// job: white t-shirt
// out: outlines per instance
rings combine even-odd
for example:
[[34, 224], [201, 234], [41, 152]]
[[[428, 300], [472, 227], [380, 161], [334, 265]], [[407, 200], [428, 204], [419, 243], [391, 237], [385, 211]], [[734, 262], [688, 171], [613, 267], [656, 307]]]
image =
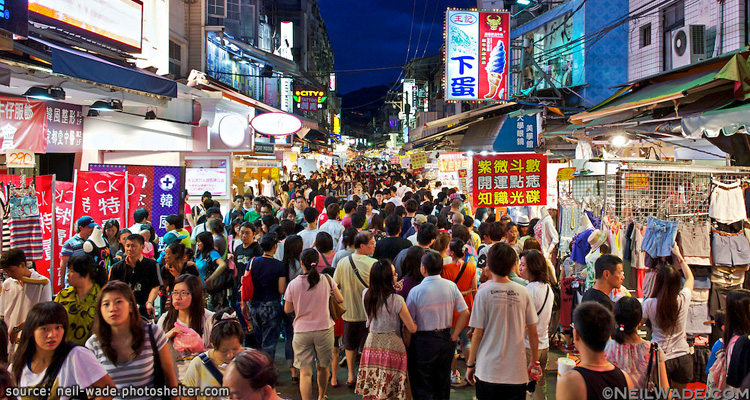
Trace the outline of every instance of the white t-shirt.
[[253, 194], [256, 196], [258, 196], [260, 195], [259, 186], [259, 181], [255, 178], [253, 178], [249, 183], [253, 190]]
[[273, 180], [266, 179], [262, 181], [262, 188], [263, 196], [268, 197], [274, 197], [274, 191], [275, 181]]
[[[27, 319], [26, 317], [31, 308], [38, 303], [52, 301], [51, 285], [48, 280], [46, 284], [26, 283], [22, 285], [20, 281], [12, 278], [9, 278], [2, 282], [2, 290], [0, 293], [0, 314], [4, 319], [9, 329], [11, 329]], [[33, 269], [29, 278], [34, 279], [48, 279], [43, 276]], [[16, 346], [16, 345], [9, 346], [11, 356]]]
[[499, 283], [488, 281], [480, 287], [476, 295], [470, 319], [469, 326], [475, 328], [484, 329], [484, 334], [478, 349], [476, 364], [476, 377], [484, 382], [508, 384], [528, 384], [528, 378], [524, 341], [527, 325], [536, 323], [538, 319], [531, 295], [525, 287], [515, 282]]
[[678, 303], [679, 309], [677, 323], [673, 333], [666, 332], [656, 323], [657, 298], [650, 298], [643, 301], [643, 316], [652, 321], [652, 341], [658, 342], [659, 347], [666, 353], [666, 360], [673, 359], [689, 353], [689, 346], [686, 339], [686, 331], [687, 317], [692, 293], [689, 288], [682, 288], [678, 295]]
[[[538, 336], [538, 349], [549, 349], [549, 341], [548, 330], [554, 303], [554, 294], [548, 284], [535, 281], [529, 283], [526, 287], [529, 291], [533, 300], [535, 313], [542, 309], [541, 313], [538, 316], [538, 320], [536, 324]], [[530, 348], [527, 332], [525, 342], [525, 348]], [[547, 294], [547, 299], [545, 304], [545, 297]]]
[[[89, 387], [107, 374], [105, 369], [90, 350], [82, 346], [75, 346], [70, 352], [62, 364], [60, 371], [57, 376], [59, 388], [63, 388], [72, 387], [76, 385], [83, 389]], [[38, 374], [33, 373], [26, 364], [22, 371], [19, 387], [26, 387], [40, 385], [46, 373], [46, 369]], [[60, 400], [68, 400], [71, 396], [62, 396]]]
[[313, 248], [312, 247], [319, 231], [316, 227], [316, 229], [304, 229], [297, 234], [302, 238], [303, 242], [303, 249]]

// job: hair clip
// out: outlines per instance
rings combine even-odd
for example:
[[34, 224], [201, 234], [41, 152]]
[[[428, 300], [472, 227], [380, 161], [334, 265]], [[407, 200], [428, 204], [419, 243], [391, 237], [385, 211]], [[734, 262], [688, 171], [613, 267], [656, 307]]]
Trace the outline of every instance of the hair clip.
[[619, 327], [619, 331], [624, 332], [625, 329], [624, 324], [620, 324]]

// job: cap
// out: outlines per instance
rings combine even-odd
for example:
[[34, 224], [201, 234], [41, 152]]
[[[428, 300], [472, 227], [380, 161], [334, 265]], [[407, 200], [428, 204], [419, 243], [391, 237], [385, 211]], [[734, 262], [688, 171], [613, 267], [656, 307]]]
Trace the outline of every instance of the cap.
[[423, 214], [418, 214], [414, 216], [412, 221], [413, 225], [418, 226], [427, 222], [427, 217]]
[[517, 220], [517, 225], [520, 226], [525, 227], [529, 225], [529, 217], [526, 215], [520, 215]]
[[607, 238], [607, 234], [600, 230], [595, 230], [589, 235], [588, 242], [591, 246], [591, 253], [597, 249], [606, 242]]
[[83, 216], [77, 220], [77, 226], [80, 227], [94, 227], [98, 226], [93, 218], [89, 216]]

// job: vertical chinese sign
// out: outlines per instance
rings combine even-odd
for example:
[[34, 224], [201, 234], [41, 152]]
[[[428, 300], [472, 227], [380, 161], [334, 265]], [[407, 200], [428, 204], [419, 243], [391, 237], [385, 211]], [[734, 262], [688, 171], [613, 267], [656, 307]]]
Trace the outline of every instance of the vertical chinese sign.
[[51, 101], [48, 101], [46, 110], [47, 130], [47, 153], [72, 153], [81, 152], [82, 146], [82, 137], [83, 125], [82, 106]]
[[538, 134], [541, 129], [541, 119], [537, 113], [532, 115], [521, 115], [514, 117], [506, 117], [493, 145], [493, 149], [498, 152], [513, 152], [534, 151], [538, 144]]
[[53, 292], [56, 293], [63, 289], [64, 279], [60, 272], [60, 250], [65, 242], [71, 237], [70, 228], [73, 215], [74, 187], [73, 183], [67, 182], [55, 181], [55, 227], [54, 238], [55, 242], [53, 260], [53, 272], [52, 276], [53, 288]]
[[503, 154], [501, 155], [474, 155], [473, 160], [473, 199], [476, 207], [532, 206], [546, 205], [547, 177], [547, 160], [544, 154]]
[[507, 99], [509, 94], [509, 63], [510, 47], [509, 12], [483, 12], [460, 10], [448, 10], [446, 14], [445, 49], [446, 54], [445, 87], [447, 100], [498, 100]]
[[52, 280], [54, 272], [51, 267], [54, 259], [53, 254], [60, 248], [53, 245], [52, 241], [54, 225], [53, 213], [55, 184], [53, 175], [47, 175], [34, 178], [38, 208], [41, 220], [42, 236], [43, 259], [39, 260], [35, 260], [37, 271]]

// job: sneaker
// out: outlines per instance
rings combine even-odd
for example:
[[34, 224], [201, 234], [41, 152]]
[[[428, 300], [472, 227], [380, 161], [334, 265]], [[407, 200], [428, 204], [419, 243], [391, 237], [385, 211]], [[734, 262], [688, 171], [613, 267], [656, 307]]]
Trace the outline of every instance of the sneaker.
[[461, 376], [459, 371], [456, 371], [456, 373], [451, 373], [451, 379], [450, 377], [451, 382], [451, 386], [455, 387], [459, 387], [462, 386]]

